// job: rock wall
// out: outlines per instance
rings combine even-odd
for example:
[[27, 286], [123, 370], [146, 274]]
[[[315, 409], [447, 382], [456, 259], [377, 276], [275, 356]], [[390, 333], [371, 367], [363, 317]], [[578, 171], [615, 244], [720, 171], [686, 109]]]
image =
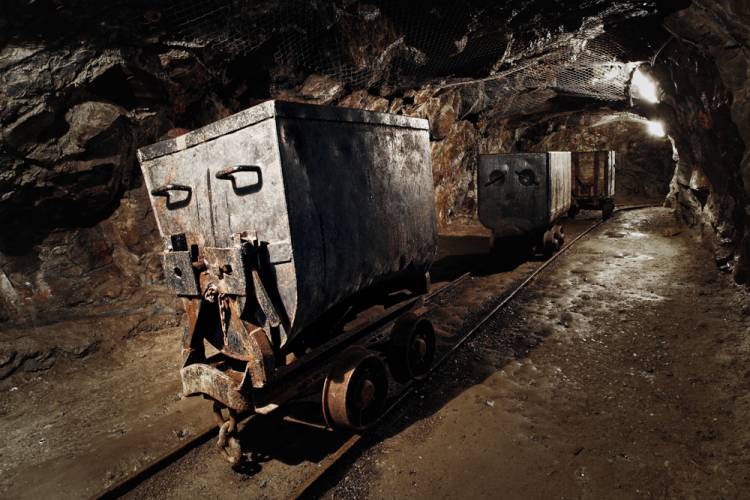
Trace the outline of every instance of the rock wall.
[[70, 314], [92, 314], [115, 301], [130, 301], [161, 281], [157, 254], [160, 242], [135, 160], [135, 148], [154, 141], [175, 127], [190, 128], [230, 113], [209, 85], [207, 73], [195, 57], [185, 51], [168, 49], [154, 55], [143, 49], [105, 49], [79, 44], [75, 46], [35, 46], [6, 44], [0, 51], [0, 176], [0, 214], [5, 222], [0, 228], [0, 321], [11, 319], [39, 323], [58, 320]]
[[733, 271], [737, 283], [750, 283], [750, 153], [750, 97], [750, 4], [742, 0], [720, 0], [716, 1], [694, 1], [691, 6], [670, 16], [665, 23], [674, 38], [660, 55], [655, 66], [655, 76], [662, 83], [663, 104], [651, 111], [666, 123], [668, 132], [674, 140], [679, 159], [668, 200], [687, 222], [701, 227], [708, 242], [714, 250], [717, 262], [722, 268]]
[[[38, 104], [49, 96], [43, 89], [15, 94], [12, 86], [6, 86], [9, 105], [2, 114], [7, 151], [2, 210], [15, 224], [4, 226], [0, 259], [0, 310], [5, 321], [43, 323], [74, 316], [150, 301], [165, 310], [173, 303], [162, 287], [158, 254], [161, 245], [133, 154], [136, 147], [217, 119], [245, 106], [211, 90], [207, 73], [188, 51], [169, 49], [137, 67], [132, 61], [137, 56], [91, 55], [96, 72], [78, 66], [54, 68], [55, 102], [51, 109]], [[619, 152], [617, 192], [635, 197], [664, 195], [664, 172], [671, 172], [671, 147], [663, 141], [653, 141], [642, 133], [643, 127], [625, 122], [591, 126], [609, 114], [574, 113], [496, 120], [486, 113], [491, 104], [479, 83], [444, 91], [430, 86], [387, 97], [362, 90], [347, 93], [342, 83], [313, 73], [296, 86], [277, 91], [272, 97], [418, 116], [429, 119], [437, 214], [441, 228], [455, 218], [476, 216], [475, 178], [478, 152], [543, 151], [553, 149], [614, 149]], [[30, 58], [10, 67], [5, 79], [32, 72], [41, 65], [38, 59]], [[36, 57], [64, 61], [42, 51]]]
[[[308, 66], [278, 60], [270, 31], [259, 28], [254, 45], [227, 58], [211, 49], [211, 44], [174, 43], [165, 35], [161, 12], [116, 1], [111, 6], [126, 18], [132, 15], [149, 28], [142, 33], [114, 28], [109, 19], [96, 23], [81, 14], [88, 2], [12, 2], [0, 8], [0, 217], [0, 324], [42, 324], [66, 318], [119, 311], [136, 314], [146, 304], [158, 311], [173, 308], [173, 301], [162, 287], [158, 254], [161, 245], [134, 156], [136, 147], [192, 129], [271, 97], [405, 114], [429, 118], [437, 212], [442, 227], [455, 218], [472, 217], [476, 209], [475, 184], [477, 153], [547, 149], [610, 148], [619, 151], [619, 192], [636, 197], [664, 195], [664, 175], [671, 167], [671, 145], [645, 136], [640, 126], [626, 120], [593, 126], [616, 110], [570, 108], [566, 113], [551, 114], [550, 109], [517, 109], [511, 117], [497, 118], [503, 103], [494, 102], [481, 83], [441, 89], [439, 83], [419, 87], [412, 76], [392, 71], [389, 61], [406, 61], [399, 70], [424, 63], [425, 54], [405, 44], [399, 27], [372, 7], [329, 13], [345, 27], [340, 42], [364, 76], [360, 86], [321, 75]], [[667, 26], [681, 38], [666, 48], [656, 69], [662, 82], [678, 82], [660, 113], [666, 117], [681, 159], [671, 198], [684, 214], [711, 229], [725, 255], [741, 254], [734, 273], [741, 282], [743, 263], [750, 261], [750, 243], [745, 235], [747, 191], [736, 186], [750, 186], [749, 156], [732, 157], [749, 140], [747, 39], [747, 10], [740, 1], [723, 0], [715, 3], [699, 2], [669, 19]], [[712, 86], [703, 69], [717, 72], [722, 88]], [[260, 1], [257, 12], [265, 14], [271, 7]], [[485, 73], [490, 59], [475, 67]], [[378, 66], [366, 67], [375, 54]], [[524, 18], [529, 27], [540, 24]], [[428, 17], [441, 18], [437, 9]], [[252, 11], [243, 22], [256, 18]]]

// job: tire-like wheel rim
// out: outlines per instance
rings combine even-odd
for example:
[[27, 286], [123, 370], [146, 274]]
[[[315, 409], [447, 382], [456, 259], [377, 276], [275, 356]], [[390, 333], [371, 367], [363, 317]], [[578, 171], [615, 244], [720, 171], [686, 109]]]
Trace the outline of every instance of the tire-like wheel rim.
[[557, 226], [557, 230], [555, 236], [556, 241], [557, 239], [558, 247], [562, 247], [563, 246], [565, 241], [565, 237], [564, 228], [561, 226]]
[[355, 430], [364, 430], [374, 423], [381, 414], [387, 394], [387, 378], [381, 362], [376, 358], [366, 360], [358, 367], [349, 383], [346, 399], [346, 409], [348, 420], [348, 427]]
[[371, 351], [360, 347], [350, 347], [340, 354], [324, 383], [322, 398], [323, 415], [329, 426], [361, 432], [370, 427], [380, 416], [385, 406], [388, 390], [388, 380], [386, 368], [380, 357]]
[[545, 257], [549, 258], [559, 249], [559, 245], [557, 240], [556, 240], [552, 231], [549, 231], [545, 233], [543, 240], [543, 253]]
[[420, 380], [427, 376], [434, 360], [435, 346], [435, 338], [433, 326], [428, 320], [419, 318], [411, 313], [407, 313], [397, 321], [393, 328], [388, 351], [388, 358], [391, 374], [396, 381], [403, 383], [413, 380]]
[[418, 380], [424, 378], [428, 373], [434, 359], [435, 343], [434, 331], [431, 324], [425, 320], [421, 320], [416, 323], [408, 350], [407, 354], [409, 374], [414, 379]]

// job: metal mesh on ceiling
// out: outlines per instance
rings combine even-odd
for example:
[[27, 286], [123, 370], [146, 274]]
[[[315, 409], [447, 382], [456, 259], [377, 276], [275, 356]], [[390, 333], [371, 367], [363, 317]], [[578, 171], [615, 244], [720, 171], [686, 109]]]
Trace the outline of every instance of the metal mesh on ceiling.
[[248, 53], [272, 38], [276, 46], [275, 59], [278, 64], [304, 72], [323, 74], [340, 81], [351, 89], [371, 88], [411, 81], [418, 84], [433, 83], [439, 86], [482, 85], [490, 98], [503, 103], [504, 113], [511, 114], [518, 109], [526, 109], [555, 95], [579, 96], [609, 101], [625, 100], [633, 65], [624, 61], [624, 50], [605, 31], [597, 18], [584, 19], [579, 29], [552, 33], [518, 32], [509, 27], [486, 29], [481, 10], [471, 13], [459, 1], [441, 4], [440, 9], [418, 12], [408, 2], [381, 0], [375, 5], [348, 0], [330, 1], [285, 0], [281, 2], [200, 0], [176, 0], [164, 11], [167, 22], [176, 29], [177, 37], [196, 44], [210, 45], [232, 54]]

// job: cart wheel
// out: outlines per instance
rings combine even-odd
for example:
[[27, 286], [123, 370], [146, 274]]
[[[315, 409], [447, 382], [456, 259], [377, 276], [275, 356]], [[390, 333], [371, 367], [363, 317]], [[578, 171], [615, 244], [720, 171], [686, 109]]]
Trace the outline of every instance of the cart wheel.
[[563, 245], [564, 247], [565, 237], [564, 230], [562, 226], [557, 224], [554, 228], [553, 235], [555, 239], [557, 241], [558, 246], [560, 249]]
[[605, 219], [609, 218], [612, 214], [614, 212], [615, 206], [614, 200], [610, 199], [602, 201], [602, 218]]
[[550, 258], [559, 248], [558, 241], [554, 236], [554, 232], [551, 230], [549, 230], [544, 233], [543, 238], [542, 246], [544, 258]]
[[427, 375], [434, 359], [435, 349], [435, 336], [433, 327], [430, 321], [419, 317], [412, 313], [406, 313], [397, 320], [393, 327], [388, 349], [388, 360], [391, 374], [396, 381], [403, 383], [413, 379], [418, 380], [424, 379]]
[[335, 361], [324, 383], [322, 395], [322, 406], [324, 418], [329, 426], [361, 432], [367, 429], [378, 419], [384, 408], [388, 390], [388, 379], [385, 365], [378, 355], [362, 347], [354, 346], [344, 350]]

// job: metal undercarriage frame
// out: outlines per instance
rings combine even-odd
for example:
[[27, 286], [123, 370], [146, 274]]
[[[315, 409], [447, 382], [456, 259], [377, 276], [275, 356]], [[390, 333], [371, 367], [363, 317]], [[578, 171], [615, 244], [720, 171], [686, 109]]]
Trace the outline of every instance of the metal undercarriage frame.
[[[188, 323], [182, 339], [183, 365], [181, 369], [184, 396], [205, 396], [234, 411], [264, 413], [272, 411], [290, 399], [309, 391], [322, 382], [327, 372], [327, 363], [334, 353], [353, 343], [380, 344], [387, 341], [390, 325], [401, 315], [419, 308], [429, 287], [429, 277], [424, 282], [402, 283], [370, 293], [371, 298], [403, 285], [411, 285], [411, 297], [385, 309], [383, 313], [351, 331], [338, 331], [354, 306], [342, 307], [343, 313], [336, 320], [313, 325], [329, 334], [319, 336], [326, 341], [308, 348], [304, 355], [289, 359], [290, 353], [274, 347], [274, 331], [278, 326], [278, 317], [268, 291], [260, 278], [259, 269], [246, 265], [254, 251], [255, 245], [243, 244], [241, 249], [211, 249], [212, 259], [203, 259], [199, 265], [190, 265], [196, 274], [196, 283], [182, 286], [197, 287], [202, 293], [197, 297], [183, 297]], [[228, 259], [233, 263], [231, 280], [224, 282], [226, 275], [216, 283]], [[249, 310], [255, 317], [265, 319], [262, 325], [247, 319]], [[245, 285], [253, 296], [249, 297], [228, 292], [240, 292]], [[206, 342], [219, 352], [207, 357]], [[243, 274], [256, 278], [252, 282], [244, 283]]]

